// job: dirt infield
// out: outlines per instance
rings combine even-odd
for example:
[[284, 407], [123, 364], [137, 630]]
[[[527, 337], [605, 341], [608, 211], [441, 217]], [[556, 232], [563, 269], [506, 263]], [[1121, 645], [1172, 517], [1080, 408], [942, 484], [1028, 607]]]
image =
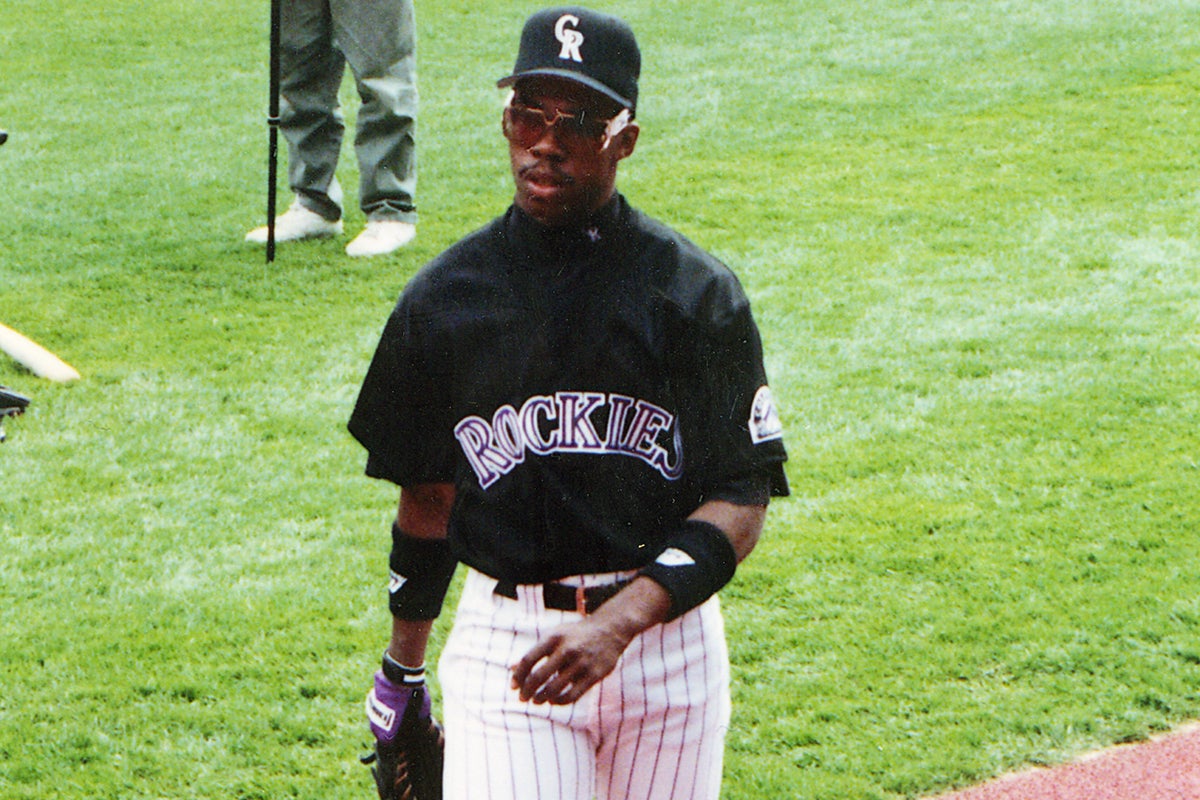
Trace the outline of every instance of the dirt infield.
[[1192, 724], [1175, 732], [1144, 743], [1119, 746], [1102, 751], [1075, 762], [1052, 768], [1039, 768], [1012, 774], [972, 788], [938, 796], [929, 800], [1200, 800], [1200, 724]]

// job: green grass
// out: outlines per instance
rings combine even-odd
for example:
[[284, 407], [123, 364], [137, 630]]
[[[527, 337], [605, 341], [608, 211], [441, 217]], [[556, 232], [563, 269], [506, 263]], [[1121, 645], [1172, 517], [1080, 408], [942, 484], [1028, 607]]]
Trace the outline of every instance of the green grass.
[[[622, 0], [606, 6], [630, 19], [643, 43], [642, 140], [620, 181], [632, 202], [677, 226], [738, 270], [755, 304], [787, 430], [793, 498], [774, 504], [762, 544], [725, 593], [736, 679], [724, 794], [726, 798], [915, 798], [1030, 763], [1055, 763], [1099, 746], [1141, 739], [1200, 715], [1199, 470], [1200, 236], [1195, 97], [1200, 78], [1200, 5], [1194, 2], [1024, 0], [1018, 3], [753, 0], [747, 3]], [[0, 150], [0, 319], [61, 354], [85, 375], [78, 384], [49, 385], [0, 358], [0, 381], [34, 398], [0, 452], [0, 795], [15, 798], [362, 798], [374, 791], [356, 757], [367, 738], [360, 702], [388, 629], [381, 585], [395, 489], [361, 478], [362, 456], [343, 424], [393, 298], [423, 261], [503, 209], [511, 193], [492, 80], [505, 73], [526, 8], [490, 0], [419, 5], [421, 235], [413, 247], [384, 260], [348, 260], [339, 241], [282, 248], [273, 267], [240, 241], [265, 208], [266, 7], [216, 0], [185, 10], [164, 0], [131, 0], [103, 10], [65, 0], [8, 0], [0, 24], [0, 124], [12, 137]], [[358, 187], [349, 145], [340, 171], [349, 195]]]

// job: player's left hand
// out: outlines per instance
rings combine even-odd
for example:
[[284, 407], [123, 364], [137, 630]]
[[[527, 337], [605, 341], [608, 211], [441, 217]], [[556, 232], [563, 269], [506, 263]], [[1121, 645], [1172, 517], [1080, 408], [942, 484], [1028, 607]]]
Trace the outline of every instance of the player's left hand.
[[659, 584], [649, 578], [639, 577], [600, 607], [594, 614], [556, 629], [537, 643], [512, 669], [512, 688], [520, 693], [520, 700], [563, 705], [577, 701], [592, 687], [611, 673], [630, 642], [646, 629], [665, 620], [669, 611], [670, 598]]
[[518, 691], [522, 701], [560, 705], [573, 703], [579, 699], [593, 686], [612, 672], [630, 640], [594, 617], [587, 617], [580, 621], [568, 624], [556, 629], [541, 640], [512, 668], [512, 688]]

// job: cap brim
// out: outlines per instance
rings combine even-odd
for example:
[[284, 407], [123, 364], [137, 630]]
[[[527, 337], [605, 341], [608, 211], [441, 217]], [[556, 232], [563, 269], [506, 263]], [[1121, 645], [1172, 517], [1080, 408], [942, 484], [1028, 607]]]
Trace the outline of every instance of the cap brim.
[[553, 77], [566, 79], [583, 85], [613, 100], [625, 108], [633, 109], [633, 103], [627, 98], [615, 92], [602, 83], [578, 72], [546, 68], [530, 70], [508, 76], [497, 81], [497, 87], [502, 88], [510, 87], [520, 80], [531, 77]]

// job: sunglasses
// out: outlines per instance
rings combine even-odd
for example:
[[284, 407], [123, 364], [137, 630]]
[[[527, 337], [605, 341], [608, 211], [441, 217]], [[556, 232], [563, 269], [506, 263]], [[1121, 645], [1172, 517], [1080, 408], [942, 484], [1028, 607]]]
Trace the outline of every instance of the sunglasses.
[[554, 128], [561, 146], [574, 149], [589, 148], [601, 152], [607, 149], [613, 138], [629, 125], [631, 117], [629, 109], [624, 109], [612, 118], [604, 119], [584, 111], [574, 114], [557, 111], [551, 117], [541, 109], [524, 105], [511, 97], [504, 110], [503, 131], [506, 138], [515, 145], [526, 149], [531, 148], [539, 142], [550, 128]]

